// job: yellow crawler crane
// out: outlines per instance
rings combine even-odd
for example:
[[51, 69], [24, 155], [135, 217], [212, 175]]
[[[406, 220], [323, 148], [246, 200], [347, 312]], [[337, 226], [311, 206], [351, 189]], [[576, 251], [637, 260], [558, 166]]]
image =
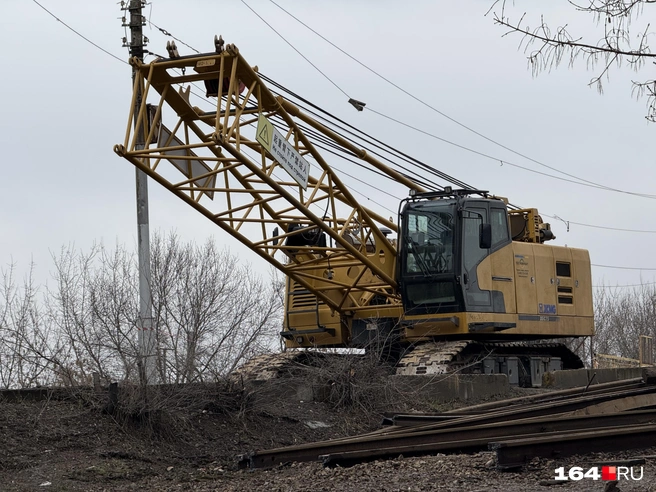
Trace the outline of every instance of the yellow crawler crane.
[[[397, 357], [399, 374], [443, 373], [457, 368], [477, 372], [505, 372], [514, 384], [539, 385], [543, 370], [580, 367], [582, 361], [554, 339], [593, 335], [592, 289], [589, 256], [586, 250], [543, 244], [554, 236], [535, 209], [510, 209], [506, 201], [475, 189], [429, 191], [408, 176], [391, 168], [267, 87], [257, 68], [248, 64], [235, 46], [216, 41], [215, 53], [162, 59], [145, 64], [136, 58], [130, 60], [137, 73], [125, 141], [114, 150], [282, 272], [287, 278], [284, 328], [281, 333], [288, 348], [366, 347], [383, 339]], [[318, 151], [328, 143], [358, 162], [410, 189], [410, 196], [399, 204], [398, 221], [362, 206], [328, 162], [332, 154]], [[205, 90], [197, 106], [190, 101], [191, 84]]]

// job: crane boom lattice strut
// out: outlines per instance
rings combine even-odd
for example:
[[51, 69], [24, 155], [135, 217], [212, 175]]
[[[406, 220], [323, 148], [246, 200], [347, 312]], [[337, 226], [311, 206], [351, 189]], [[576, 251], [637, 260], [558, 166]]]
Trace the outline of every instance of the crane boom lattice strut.
[[[117, 145], [114, 150], [243, 243], [336, 312], [351, 313], [367, 306], [373, 297], [384, 298], [381, 308], [399, 305], [394, 274], [396, 255], [395, 243], [386, 237], [389, 230], [396, 231], [396, 223], [361, 205], [317, 150], [312, 139], [300, 128], [300, 123], [310, 124], [332, 143], [410, 187], [422, 190], [414, 182], [371, 157], [332, 131], [301, 112], [299, 108], [272, 93], [234, 45], [228, 45], [217, 53], [158, 60], [146, 65], [134, 57], [131, 61], [136, 71], [135, 86], [143, 95], [143, 101], [137, 112], [137, 128], [128, 127], [123, 145]], [[203, 83], [207, 91], [206, 107], [193, 106], [190, 101], [190, 87], [177, 89], [194, 83]], [[307, 173], [307, 184], [290, 176], [287, 165], [304, 166]], [[142, 150], [135, 144], [139, 131], [146, 135], [147, 146]], [[264, 118], [269, 125], [266, 133], [257, 134], [258, 124]]]

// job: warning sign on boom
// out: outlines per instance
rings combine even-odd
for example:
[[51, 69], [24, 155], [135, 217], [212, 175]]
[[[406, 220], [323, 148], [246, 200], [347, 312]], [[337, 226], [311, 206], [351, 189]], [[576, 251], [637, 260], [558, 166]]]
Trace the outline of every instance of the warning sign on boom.
[[260, 115], [256, 132], [256, 136], [257, 140], [269, 153], [289, 174], [303, 189], [307, 189], [310, 165], [298, 152], [291, 143], [286, 140], [282, 135], [265, 116]]
[[260, 121], [263, 119], [267, 122], [261, 126], [258, 122], [257, 138], [258, 142], [259, 142], [269, 150], [271, 146], [271, 141], [270, 132], [272, 128], [271, 124], [267, 121], [265, 117], [261, 116]]

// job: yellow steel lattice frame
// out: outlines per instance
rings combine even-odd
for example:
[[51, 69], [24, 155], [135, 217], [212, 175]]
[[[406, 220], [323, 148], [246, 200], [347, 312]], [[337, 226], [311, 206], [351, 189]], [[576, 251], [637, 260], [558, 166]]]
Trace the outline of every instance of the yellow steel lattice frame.
[[[381, 231], [381, 227], [396, 231], [396, 223], [360, 205], [299, 126], [300, 122], [311, 125], [346, 151], [410, 186], [416, 186], [302, 113], [287, 101], [274, 95], [232, 44], [221, 52], [174, 59], [161, 59], [145, 65], [137, 59], [130, 60], [136, 70], [133, 99], [124, 144], [115, 146], [115, 151], [316, 296], [336, 311], [344, 313], [365, 309], [375, 296], [377, 305], [383, 298], [388, 305], [399, 305], [394, 274], [396, 255], [395, 245]], [[258, 142], [254, 133], [259, 115], [265, 115], [312, 166], [307, 189], [297, 184]], [[215, 81], [220, 97], [206, 98], [208, 108], [192, 106], [189, 96], [190, 84], [204, 84], [208, 80]], [[295, 235], [291, 225], [326, 234], [326, 245], [288, 245], [287, 239]], [[175, 136], [175, 140], [157, 141], [161, 123]], [[202, 161], [204, 172], [195, 174], [191, 165]], [[187, 175], [179, 171], [188, 162]]]

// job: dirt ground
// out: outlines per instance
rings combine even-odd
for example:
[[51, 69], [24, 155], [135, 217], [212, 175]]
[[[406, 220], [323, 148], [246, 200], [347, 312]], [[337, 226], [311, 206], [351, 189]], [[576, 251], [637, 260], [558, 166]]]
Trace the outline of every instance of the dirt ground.
[[519, 473], [496, 471], [493, 453], [484, 452], [473, 455], [440, 455], [365, 463], [348, 468], [325, 469], [318, 463], [289, 464], [272, 470], [243, 471], [236, 468], [236, 455], [250, 451], [350, 435], [373, 429], [380, 420], [380, 416], [330, 410], [325, 404], [314, 402], [297, 402], [280, 405], [271, 401], [256, 408], [236, 408], [226, 412], [224, 407], [193, 409], [159, 418], [155, 424], [117, 418], [92, 405], [76, 400], [63, 401], [52, 399], [44, 401], [0, 401], [0, 491], [117, 491], [121, 490], [184, 491], [402, 491], [533, 491], [537, 490], [602, 491], [609, 488], [604, 482], [587, 479], [577, 482], [553, 483], [555, 467], [587, 466], [608, 458], [646, 456], [643, 480], [617, 483], [620, 491], [656, 491], [656, 446], [652, 449], [609, 456], [602, 454], [569, 458], [564, 461], [536, 460]]

